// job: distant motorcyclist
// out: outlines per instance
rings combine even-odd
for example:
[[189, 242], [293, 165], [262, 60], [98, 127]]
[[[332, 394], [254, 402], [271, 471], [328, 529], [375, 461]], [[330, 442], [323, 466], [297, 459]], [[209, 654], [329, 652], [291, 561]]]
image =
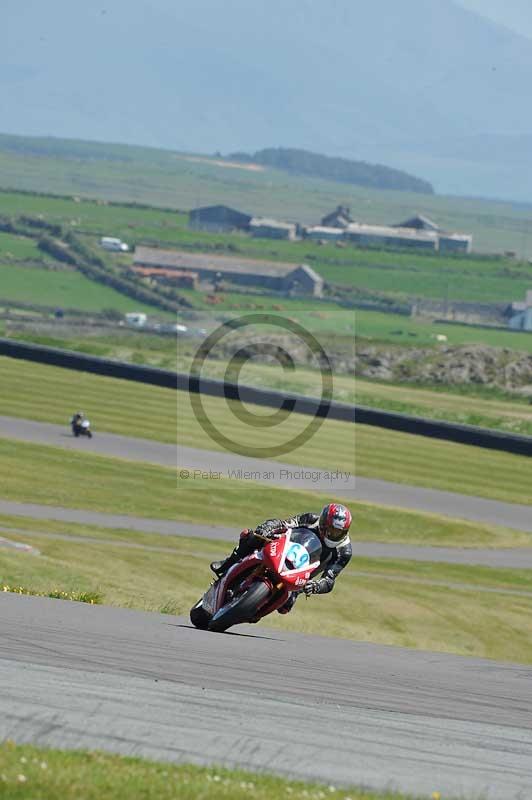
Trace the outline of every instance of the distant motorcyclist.
[[85, 435], [89, 438], [92, 438], [92, 435], [90, 427], [90, 423], [88, 419], [87, 420], [83, 411], [78, 411], [72, 416], [71, 421], [71, 425], [74, 436], [78, 437], [81, 435]]
[[[322, 572], [322, 577], [308, 581], [302, 591], [307, 595], [329, 593], [334, 587], [336, 578], [349, 562], [352, 556], [352, 546], [348, 535], [352, 520], [352, 515], [348, 508], [341, 504], [333, 503], [325, 505], [320, 514], [308, 512], [285, 519], [269, 519], [259, 525], [255, 530], [245, 529], [241, 532], [239, 544], [225, 560], [212, 562], [210, 568], [220, 578], [236, 563], [257, 549], [261, 549], [270, 540], [279, 536], [289, 528], [307, 527], [318, 535], [322, 544], [322, 553], [319, 567], [314, 571], [315, 576]], [[285, 604], [278, 609], [279, 613], [286, 614], [293, 608], [299, 592], [292, 592]]]
[[71, 424], [72, 426], [81, 427], [82, 422], [85, 418], [84, 412], [82, 411], [78, 411], [72, 416], [71, 420]]

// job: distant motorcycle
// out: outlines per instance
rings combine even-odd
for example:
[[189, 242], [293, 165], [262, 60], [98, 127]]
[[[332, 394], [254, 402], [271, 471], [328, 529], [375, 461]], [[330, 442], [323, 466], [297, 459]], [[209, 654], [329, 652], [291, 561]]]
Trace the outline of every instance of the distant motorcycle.
[[80, 436], [87, 436], [88, 438], [92, 438], [92, 433], [90, 424], [90, 420], [85, 419], [79, 422], [72, 421], [71, 425], [73, 434], [76, 438]]
[[313, 571], [319, 567], [322, 547], [319, 537], [308, 528], [295, 528], [288, 530], [277, 538], [267, 542], [263, 548], [243, 558], [229, 569], [225, 575], [213, 582], [208, 590], [190, 611], [190, 619], [195, 627], [221, 633], [236, 624], [256, 622], [281, 607], [287, 600], [291, 591], [300, 591], [311, 578]]

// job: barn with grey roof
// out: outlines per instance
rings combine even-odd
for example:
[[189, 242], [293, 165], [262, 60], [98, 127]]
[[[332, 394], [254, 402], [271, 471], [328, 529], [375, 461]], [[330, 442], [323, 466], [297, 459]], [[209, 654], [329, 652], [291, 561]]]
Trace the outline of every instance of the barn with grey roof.
[[184, 273], [188, 272], [197, 274], [201, 280], [212, 282], [223, 280], [236, 285], [252, 287], [262, 287], [270, 290], [322, 297], [324, 281], [316, 271], [307, 265], [223, 256], [140, 246], [135, 249], [134, 260], [135, 267], [166, 270], [175, 269]]

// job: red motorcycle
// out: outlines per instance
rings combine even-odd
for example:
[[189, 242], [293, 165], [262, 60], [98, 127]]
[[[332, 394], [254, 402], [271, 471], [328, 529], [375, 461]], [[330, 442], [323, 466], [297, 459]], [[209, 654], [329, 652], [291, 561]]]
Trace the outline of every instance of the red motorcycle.
[[267, 541], [264, 547], [243, 558], [229, 569], [226, 574], [214, 582], [190, 612], [191, 623], [198, 628], [221, 633], [236, 624], [256, 622], [281, 607], [287, 600], [291, 592], [302, 590], [320, 564], [322, 547], [319, 537], [312, 531], [306, 528], [289, 529], [275, 539]]

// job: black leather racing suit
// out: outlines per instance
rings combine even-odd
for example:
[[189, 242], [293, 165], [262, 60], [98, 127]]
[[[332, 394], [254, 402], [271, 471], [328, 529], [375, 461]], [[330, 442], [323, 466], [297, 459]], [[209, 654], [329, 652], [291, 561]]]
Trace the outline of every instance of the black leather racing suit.
[[[319, 588], [316, 593], [326, 593], [333, 590], [336, 578], [349, 562], [352, 556], [352, 546], [349, 538], [346, 543], [335, 548], [329, 548], [322, 542], [322, 554], [319, 567], [315, 571], [315, 575], [323, 572], [323, 576], [319, 581]], [[283, 532], [286, 528], [305, 527], [318, 532], [318, 525], [319, 515], [312, 512], [307, 512], [284, 520], [278, 519], [267, 520], [256, 528], [256, 533], [267, 537]]]
[[[283, 532], [288, 528], [305, 527], [318, 532], [319, 515], [311, 511], [285, 519], [269, 519], [259, 525], [254, 531], [246, 530], [242, 532], [239, 544], [228, 558], [227, 562], [240, 559], [263, 547], [268, 539]], [[314, 593], [321, 594], [330, 592], [334, 587], [336, 578], [349, 562], [352, 556], [352, 547], [349, 537], [345, 543], [335, 548], [329, 548], [322, 542], [322, 553], [319, 567], [314, 572], [313, 580], [314, 586]], [[292, 592], [287, 602], [279, 609], [279, 613], [288, 613], [292, 608], [298, 596], [298, 592]], [[314, 580], [314, 576], [323, 573], [319, 580]]]

